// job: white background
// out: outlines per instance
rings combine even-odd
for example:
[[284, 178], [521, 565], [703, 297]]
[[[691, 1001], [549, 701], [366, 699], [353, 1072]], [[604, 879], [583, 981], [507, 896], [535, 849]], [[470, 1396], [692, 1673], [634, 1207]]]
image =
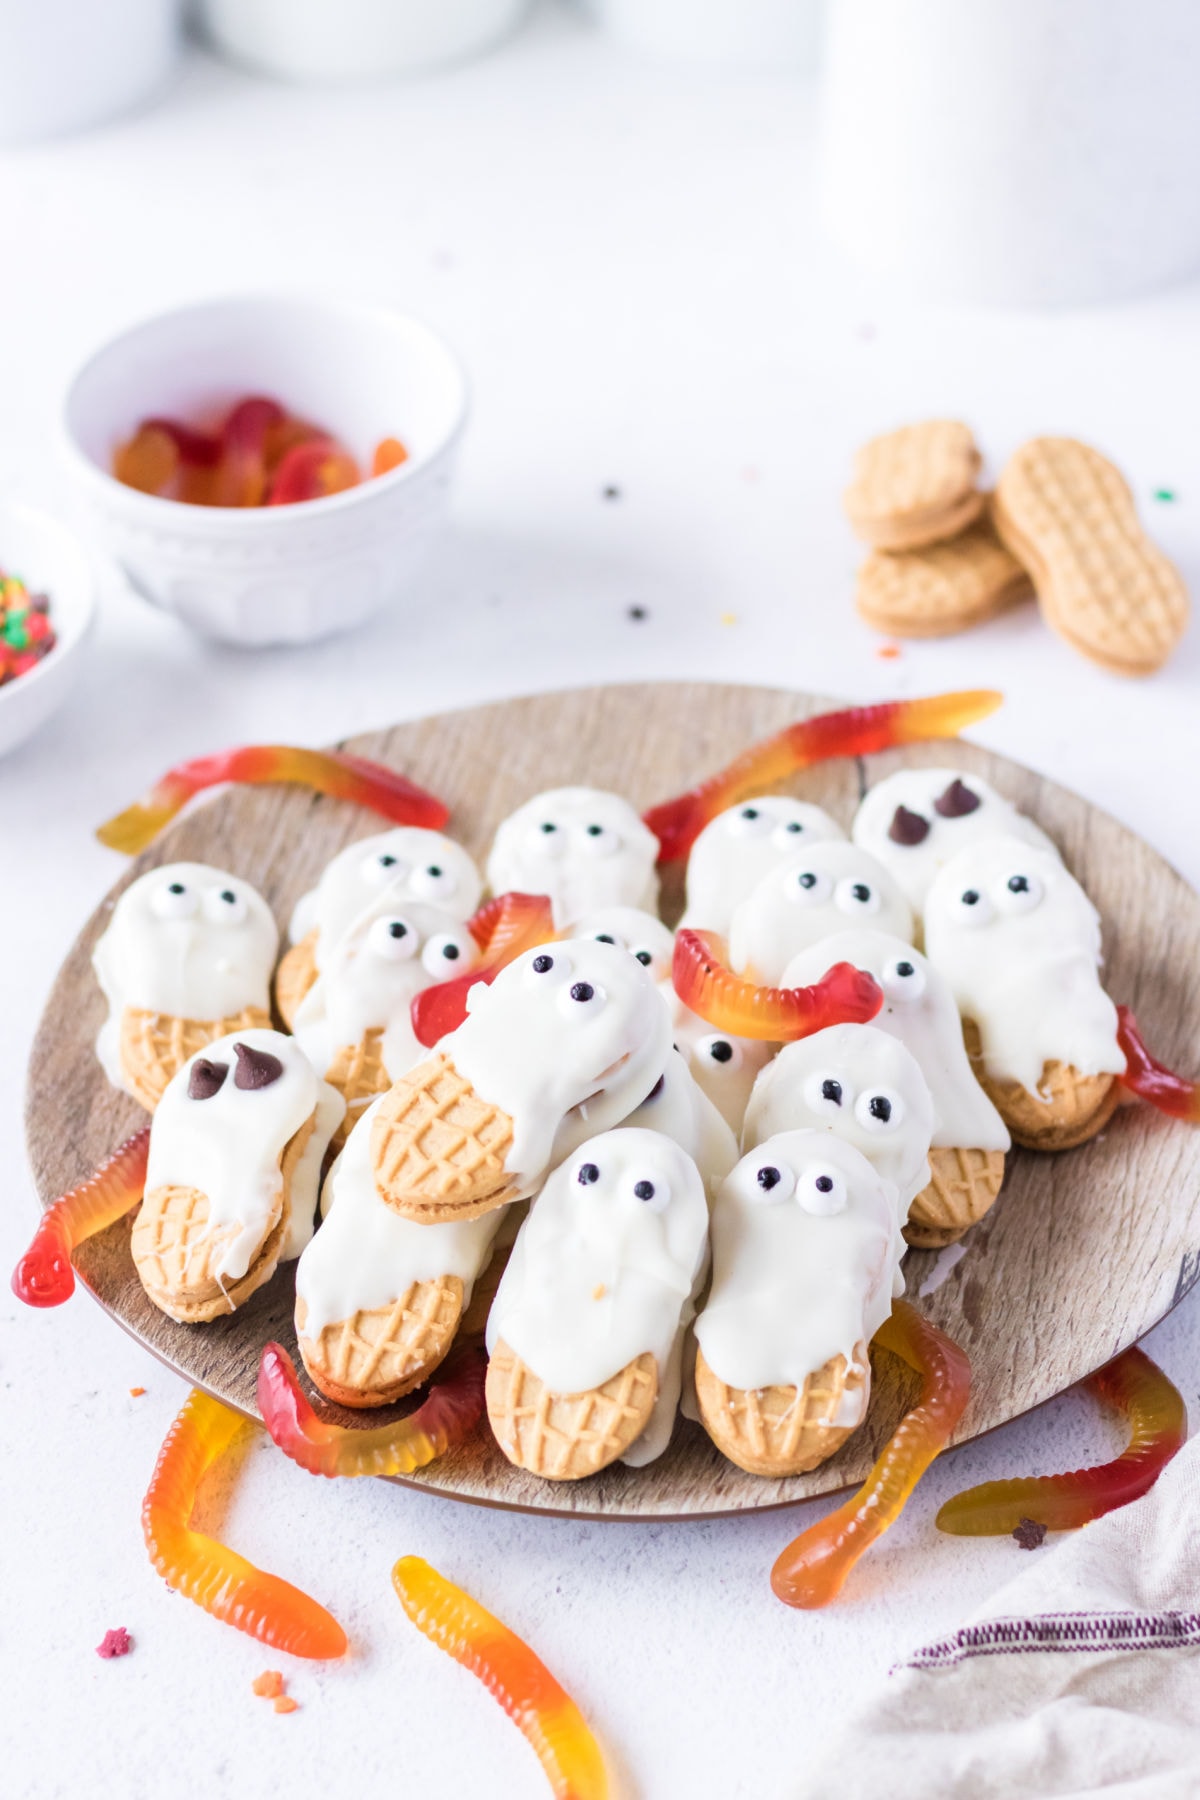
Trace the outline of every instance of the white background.
[[[1123, 308], [1038, 317], [907, 309], [828, 258], [811, 223], [813, 104], [802, 83], [656, 70], [618, 55], [564, 16], [548, 15], [493, 59], [410, 86], [332, 95], [262, 85], [194, 54], [164, 107], [101, 134], [0, 157], [4, 260], [0, 467], [27, 494], [54, 501], [53, 424], [61, 385], [90, 346], [136, 316], [204, 294], [257, 285], [320, 286], [392, 299], [440, 328], [465, 358], [476, 392], [452, 534], [412, 604], [347, 640], [276, 654], [207, 647], [126, 595], [110, 595], [77, 705], [0, 768], [0, 1098], [4, 1168], [0, 1264], [11, 1268], [36, 1215], [21, 1145], [22, 1071], [42, 1001], [71, 938], [121, 867], [90, 831], [176, 759], [245, 740], [320, 741], [439, 708], [545, 687], [670, 675], [788, 684], [867, 699], [984, 683], [1007, 690], [1007, 706], [976, 735], [1078, 789], [1135, 827], [1200, 884], [1197, 693], [1200, 631], [1154, 681], [1122, 684], [1070, 655], [1027, 610], [983, 631], [881, 660], [849, 604], [856, 553], [837, 506], [853, 447], [876, 429], [943, 412], [972, 421], [993, 469], [1031, 433], [1064, 430], [1099, 444], [1124, 466], [1161, 540], [1200, 588], [1200, 456], [1196, 433], [1200, 294], [1191, 287]], [[1013, 1542], [942, 1539], [931, 1524], [938, 1501], [975, 1479], [1091, 1461], [1118, 1443], [1117, 1429], [1072, 1396], [946, 1459], [828, 1613], [795, 1615], [772, 1601], [766, 1575], [777, 1551], [818, 1509], [683, 1526], [581, 1524], [474, 1511], [384, 1485], [315, 1482], [260, 1441], [202, 1503], [199, 1523], [331, 1605], [355, 1645], [343, 1667], [290, 1664], [168, 1594], [144, 1559], [138, 1511], [157, 1448], [186, 1391], [80, 1294], [62, 1312], [27, 1312], [0, 1297], [4, 1456], [0, 1636], [5, 1792], [20, 1796], [286, 1793], [290, 1800], [413, 1789], [508, 1798], [543, 1792], [533, 1755], [480, 1688], [415, 1634], [392, 1597], [388, 1570], [401, 1552], [422, 1553], [528, 1636], [595, 1721], [630, 1793], [661, 1800], [783, 1793], [835, 1726], [908, 1649], [951, 1628], [1022, 1564]], [[1195, 1405], [1200, 1364], [1200, 1294], [1147, 1341]], [[251, 1677], [281, 1663], [303, 1710], [285, 1719], [250, 1694]], [[137, 1640], [132, 1657], [101, 1663], [92, 1646], [122, 1623]], [[1180, 970], [1179, 1003], [1200, 1019], [1197, 972]], [[1098, 1278], [1120, 1280], [1097, 1245]]]

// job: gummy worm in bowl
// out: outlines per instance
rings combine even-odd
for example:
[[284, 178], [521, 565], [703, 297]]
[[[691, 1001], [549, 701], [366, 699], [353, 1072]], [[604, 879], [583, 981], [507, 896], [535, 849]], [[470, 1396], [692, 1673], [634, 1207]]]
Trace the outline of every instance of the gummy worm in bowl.
[[419, 1408], [402, 1418], [371, 1429], [346, 1428], [321, 1420], [301, 1392], [293, 1360], [278, 1343], [270, 1342], [263, 1348], [257, 1382], [257, 1401], [270, 1437], [289, 1458], [312, 1474], [329, 1477], [390, 1476], [407, 1474], [430, 1463], [467, 1439], [483, 1415], [485, 1395], [486, 1359], [480, 1346], [466, 1346], [452, 1354]]
[[191, 798], [210, 787], [229, 782], [252, 784], [291, 783], [309, 787], [323, 794], [365, 806], [397, 824], [440, 830], [450, 816], [447, 806], [391, 768], [350, 754], [279, 745], [244, 746], [181, 763], [166, 773], [143, 799], [98, 827], [97, 838], [108, 847], [132, 855], [143, 851]]
[[1129, 1420], [1131, 1439], [1122, 1455], [1106, 1464], [1062, 1474], [983, 1483], [950, 1498], [937, 1513], [937, 1528], [954, 1535], [1001, 1535], [1013, 1532], [1024, 1517], [1053, 1530], [1076, 1528], [1143, 1495], [1186, 1440], [1187, 1418], [1183, 1397], [1158, 1366], [1135, 1345], [1080, 1384]]
[[1002, 704], [1003, 696], [994, 690], [975, 690], [838, 710], [795, 723], [754, 745], [721, 771], [680, 796], [649, 809], [643, 821], [660, 841], [660, 863], [684, 859], [701, 830], [726, 808], [804, 769], [836, 757], [871, 754], [917, 741], [957, 736], [965, 727], [990, 715]]
[[37, 1307], [58, 1306], [67, 1300], [75, 1289], [75, 1276], [71, 1261], [72, 1253], [82, 1242], [113, 1224], [139, 1204], [144, 1194], [150, 1135], [148, 1124], [128, 1138], [88, 1179], [56, 1200], [43, 1214], [27, 1251], [16, 1265], [11, 1282], [13, 1293], [26, 1304]]
[[425, 1636], [479, 1678], [532, 1745], [557, 1800], [607, 1800], [609, 1786], [600, 1747], [576, 1705], [534, 1652], [506, 1626], [459, 1587], [442, 1576], [420, 1557], [406, 1556], [398, 1560], [391, 1573], [404, 1612]]
[[431, 1048], [463, 1022], [466, 1016], [466, 996], [476, 983], [490, 984], [501, 969], [527, 950], [555, 939], [550, 898], [545, 896], [508, 892], [485, 903], [468, 922], [468, 928], [481, 952], [481, 962], [464, 974], [420, 991], [411, 1001], [411, 1019], [414, 1035], [425, 1048]]
[[1191, 1123], [1200, 1123], [1200, 1083], [1177, 1075], [1151, 1055], [1145, 1044], [1133, 1014], [1127, 1006], [1118, 1006], [1118, 1043], [1126, 1058], [1126, 1071], [1119, 1079], [1124, 1086], [1157, 1109], [1174, 1118]]
[[921, 1390], [916, 1406], [903, 1417], [858, 1493], [831, 1514], [798, 1536], [780, 1555], [771, 1572], [771, 1585], [776, 1596], [790, 1606], [807, 1609], [820, 1608], [836, 1597], [851, 1569], [870, 1545], [896, 1521], [926, 1469], [946, 1445], [967, 1404], [971, 1383], [970, 1363], [963, 1349], [903, 1301], [898, 1302], [873, 1341], [899, 1356], [921, 1375]]
[[719, 1031], [749, 1040], [790, 1042], [840, 1023], [867, 1023], [881, 1011], [884, 995], [872, 976], [846, 962], [835, 964], [818, 982], [808, 987], [788, 988], [761, 986], [745, 981], [728, 969], [726, 942], [715, 933], [683, 929], [676, 935], [672, 972], [673, 985], [681, 1003]]
[[313, 1599], [282, 1579], [261, 1570], [217, 1540], [191, 1529], [190, 1520], [199, 1485], [247, 1421], [199, 1389], [193, 1390], [166, 1437], [143, 1504], [142, 1519], [145, 1542], [153, 1565], [168, 1584], [218, 1619], [269, 1645], [309, 1659], [333, 1659], [344, 1655], [348, 1641], [339, 1623]]

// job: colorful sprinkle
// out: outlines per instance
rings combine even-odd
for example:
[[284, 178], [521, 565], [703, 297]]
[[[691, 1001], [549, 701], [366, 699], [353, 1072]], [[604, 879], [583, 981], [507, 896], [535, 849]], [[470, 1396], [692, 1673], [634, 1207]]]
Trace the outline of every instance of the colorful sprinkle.
[[267, 1670], [252, 1681], [252, 1691], [255, 1696], [270, 1699], [276, 1699], [284, 1693], [284, 1678], [282, 1672], [277, 1670]]
[[1033, 1550], [1042, 1546], [1047, 1534], [1047, 1528], [1045, 1524], [1023, 1516], [1010, 1534], [1023, 1550]]
[[126, 1628], [107, 1629], [101, 1642], [96, 1648], [96, 1654], [106, 1660], [122, 1657], [130, 1653], [133, 1647], [133, 1641]]

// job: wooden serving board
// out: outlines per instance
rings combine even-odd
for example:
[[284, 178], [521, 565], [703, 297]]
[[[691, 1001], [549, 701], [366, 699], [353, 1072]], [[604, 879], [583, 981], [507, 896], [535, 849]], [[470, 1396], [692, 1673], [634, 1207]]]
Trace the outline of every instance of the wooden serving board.
[[[1001, 1200], [967, 1239], [968, 1253], [922, 1308], [968, 1350], [974, 1371], [973, 1396], [955, 1441], [995, 1428], [1082, 1378], [1149, 1330], [1200, 1276], [1200, 1134], [1135, 1104], [1121, 1109], [1099, 1140], [1057, 1157], [1014, 1151]], [[699, 684], [654, 684], [590, 689], [530, 698], [438, 716], [350, 740], [345, 747], [395, 766], [444, 798], [452, 808], [451, 831], [482, 861], [497, 822], [538, 789], [575, 782], [617, 790], [642, 807], [688, 787], [763, 735], [834, 702], [776, 690]], [[176, 823], [125, 875], [85, 928], [60, 971], [30, 1056], [27, 1140], [42, 1205], [78, 1181], [145, 1119], [137, 1104], [108, 1086], [92, 1050], [104, 1007], [89, 961], [118, 893], [149, 866], [184, 859], [214, 863], [254, 882], [285, 926], [294, 903], [344, 844], [383, 828], [377, 816], [296, 787], [229, 789]], [[1200, 962], [1200, 897], [1140, 838], [1081, 799], [1015, 763], [965, 744], [935, 744], [818, 767], [794, 779], [792, 790], [848, 823], [865, 787], [902, 764], [955, 764], [989, 778], [1048, 831], [1103, 913], [1109, 991], [1133, 1006], [1157, 1052], [1168, 1060], [1186, 1054], [1197, 997], [1184, 992]], [[784, 1505], [860, 1481], [913, 1394], [913, 1377], [879, 1353], [869, 1419], [834, 1458], [811, 1474], [784, 1480], [758, 1480], [724, 1461], [698, 1426], [680, 1419], [669, 1452], [647, 1469], [616, 1467], [576, 1484], [550, 1484], [509, 1466], [482, 1422], [470, 1443], [410, 1479], [412, 1484], [477, 1504], [608, 1518], [697, 1517]], [[289, 1267], [229, 1319], [202, 1326], [177, 1325], [152, 1307], [132, 1269], [127, 1220], [82, 1247], [75, 1260], [82, 1279], [117, 1322], [188, 1379], [252, 1416], [260, 1346], [275, 1337], [296, 1355]], [[907, 1253], [908, 1294], [916, 1296], [936, 1253]], [[663, 896], [667, 919], [679, 916], [678, 874]]]

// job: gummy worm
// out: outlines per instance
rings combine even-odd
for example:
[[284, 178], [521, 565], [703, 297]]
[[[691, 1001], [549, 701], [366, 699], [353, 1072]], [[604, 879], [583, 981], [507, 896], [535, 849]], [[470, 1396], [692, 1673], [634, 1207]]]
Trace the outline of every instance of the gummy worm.
[[753, 746], [721, 771], [680, 796], [649, 809], [643, 820], [660, 842], [660, 863], [684, 859], [703, 827], [737, 801], [806, 768], [835, 757], [870, 754], [920, 740], [955, 736], [965, 727], [990, 715], [1002, 704], [1003, 695], [993, 690], [975, 690], [845, 709], [798, 721]]
[[195, 794], [225, 782], [260, 784], [286, 782], [307, 786], [327, 795], [369, 807], [395, 823], [440, 829], [449, 817], [447, 806], [394, 770], [351, 754], [276, 745], [243, 746], [179, 764], [160, 779], [146, 797], [103, 824], [95, 833], [104, 845], [131, 855], [142, 852]]
[[674, 989], [684, 1005], [720, 1031], [745, 1038], [767, 1041], [793, 1041], [838, 1023], [866, 1023], [879, 1013], [885, 996], [870, 974], [844, 962], [833, 965], [819, 982], [807, 987], [787, 988], [754, 985], [734, 975], [727, 966], [725, 941], [717, 934], [686, 929], [676, 933], [672, 974]]
[[1127, 1067], [1120, 1079], [1123, 1085], [1160, 1111], [1185, 1122], [1200, 1123], [1200, 1083], [1180, 1077], [1152, 1056], [1145, 1044], [1133, 1014], [1127, 1006], [1118, 1006], [1118, 1042], [1126, 1057]]
[[18, 1263], [11, 1279], [12, 1292], [25, 1303], [37, 1307], [58, 1306], [67, 1300], [75, 1289], [75, 1276], [71, 1261], [72, 1252], [84, 1241], [116, 1222], [141, 1201], [145, 1184], [150, 1133], [148, 1124], [127, 1139], [88, 1179], [56, 1200], [44, 1213], [28, 1249]]
[[532, 1745], [557, 1800], [605, 1800], [610, 1790], [601, 1751], [580, 1710], [542, 1662], [520, 1638], [458, 1586], [441, 1575], [423, 1559], [412, 1555], [399, 1558], [391, 1572], [394, 1586], [407, 1616], [430, 1640], [479, 1678]]
[[279, 1343], [268, 1342], [262, 1352], [257, 1382], [257, 1401], [266, 1427], [275, 1444], [308, 1473], [329, 1477], [386, 1476], [405, 1474], [428, 1464], [467, 1438], [483, 1414], [486, 1358], [476, 1345], [456, 1351], [420, 1407], [405, 1417], [371, 1429], [346, 1428], [322, 1421], [300, 1391], [293, 1361]]
[[775, 1595], [788, 1605], [809, 1609], [825, 1605], [837, 1595], [850, 1571], [867, 1548], [894, 1523], [928, 1466], [945, 1446], [966, 1407], [971, 1385], [970, 1365], [964, 1350], [903, 1301], [899, 1301], [873, 1340], [910, 1364], [921, 1375], [921, 1390], [917, 1405], [903, 1417], [858, 1493], [831, 1514], [801, 1534], [778, 1556], [770, 1581]]
[[241, 1416], [200, 1390], [194, 1388], [164, 1441], [143, 1505], [142, 1522], [146, 1546], [155, 1568], [168, 1584], [220, 1620], [273, 1647], [315, 1660], [341, 1657], [347, 1649], [346, 1635], [335, 1619], [313, 1599], [280, 1578], [260, 1570], [225, 1545], [189, 1527], [199, 1483], [226, 1450], [245, 1422]]
[[415, 1037], [425, 1048], [432, 1048], [449, 1032], [457, 1028], [466, 1017], [466, 996], [476, 983], [490, 984], [503, 967], [530, 948], [553, 940], [555, 935], [550, 901], [547, 897], [511, 892], [490, 900], [473, 915], [467, 926], [482, 952], [482, 962], [466, 973], [418, 992], [412, 1000], [410, 1016]]
[[1121, 1456], [1105, 1464], [1062, 1474], [983, 1483], [953, 1496], [937, 1512], [937, 1528], [955, 1535], [999, 1535], [1013, 1532], [1023, 1516], [1054, 1530], [1076, 1528], [1143, 1495], [1186, 1440], [1187, 1418], [1183, 1397], [1158, 1366], [1135, 1345], [1079, 1384], [1124, 1415], [1130, 1426], [1130, 1442]]

